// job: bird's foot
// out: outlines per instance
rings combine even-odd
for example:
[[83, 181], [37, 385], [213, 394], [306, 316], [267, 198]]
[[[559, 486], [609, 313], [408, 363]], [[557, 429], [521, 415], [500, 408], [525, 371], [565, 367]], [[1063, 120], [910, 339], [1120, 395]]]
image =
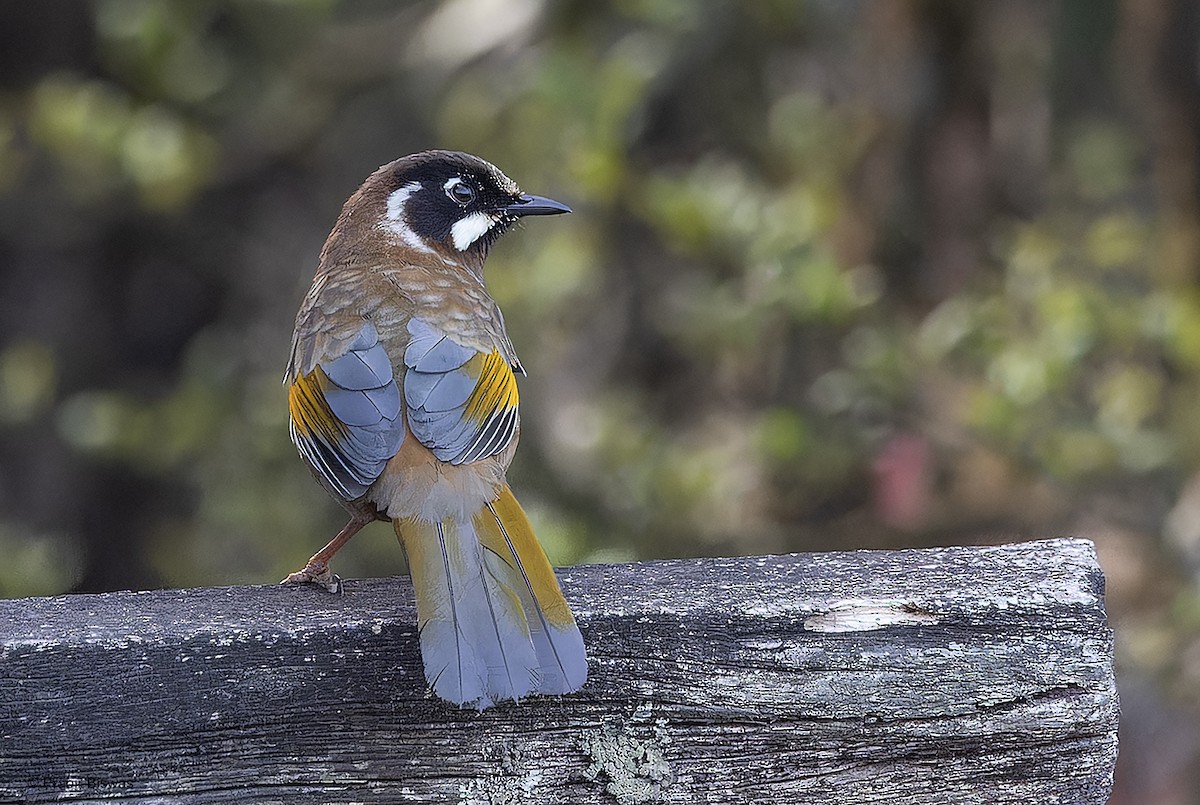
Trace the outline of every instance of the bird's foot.
[[310, 561], [302, 570], [290, 574], [279, 584], [302, 584], [311, 583], [321, 587], [332, 593], [338, 593], [341, 588], [341, 578], [333, 574], [326, 563]]

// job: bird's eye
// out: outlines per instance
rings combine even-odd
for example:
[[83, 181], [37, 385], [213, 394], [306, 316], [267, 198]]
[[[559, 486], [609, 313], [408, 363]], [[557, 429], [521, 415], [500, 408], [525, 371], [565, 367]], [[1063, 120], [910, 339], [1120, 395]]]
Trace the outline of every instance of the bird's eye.
[[447, 188], [447, 195], [453, 200], [464, 207], [471, 203], [476, 197], [476, 190], [470, 185], [461, 181], [453, 184]]

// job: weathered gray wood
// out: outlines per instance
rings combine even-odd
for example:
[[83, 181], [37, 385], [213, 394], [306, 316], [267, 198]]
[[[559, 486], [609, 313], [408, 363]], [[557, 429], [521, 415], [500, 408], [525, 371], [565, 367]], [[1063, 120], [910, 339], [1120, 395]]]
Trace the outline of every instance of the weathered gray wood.
[[0, 799], [25, 802], [129, 801], [202, 803], [303, 802], [615, 803], [1104, 803], [1116, 758], [1118, 704], [1112, 669], [1112, 639], [1103, 608], [1103, 580], [1090, 542], [1066, 539], [997, 547], [805, 555], [575, 567], [560, 573], [592, 655], [592, 678], [580, 695], [504, 705], [482, 713], [454, 709], [428, 695], [420, 673], [410, 585], [405, 578], [347, 582], [341, 597], [314, 588], [250, 587], [0, 601]]

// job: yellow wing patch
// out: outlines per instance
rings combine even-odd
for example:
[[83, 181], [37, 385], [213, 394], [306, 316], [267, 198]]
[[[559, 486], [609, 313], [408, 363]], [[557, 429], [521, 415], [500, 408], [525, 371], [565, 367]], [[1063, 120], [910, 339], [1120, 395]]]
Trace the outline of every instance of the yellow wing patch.
[[488, 354], [481, 354], [469, 361], [471, 374], [478, 370], [478, 380], [465, 405], [464, 416], [480, 425], [499, 412], [518, 407], [519, 400], [517, 382], [511, 367], [497, 349]]
[[334, 414], [328, 404], [322, 390], [330, 384], [322, 369], [318, 367], [306, 375], [298, 376], [289, 387], [289, 413], [297, 434], [307, 439], [318, 437], [331, 446], [336, 443], [345, 436], [346, 427]]

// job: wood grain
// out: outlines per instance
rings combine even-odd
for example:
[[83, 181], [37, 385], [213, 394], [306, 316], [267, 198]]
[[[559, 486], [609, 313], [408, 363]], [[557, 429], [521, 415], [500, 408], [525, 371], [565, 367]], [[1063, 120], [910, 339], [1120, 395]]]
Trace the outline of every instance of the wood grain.
[[591, 679], [577, 696], [510, 703], [481, 713], [450, 707], [426, 692], [417, 650], [411, 586], [405, 578], [346, 582], [341, 596], [318, 589], [265, 586], [58, 597], [0, 601], [0, 800], [18, 802], [332, 803], [337, 802], [493, 803], [1105, 803], [1112, 784], [1118, 714], [1112, 639], [1103, 607], [1103, 579], [1090, 542], [1064, 539], [1005, 546], [674, 561], [566, 568], [559, 573], [591, 654]]

